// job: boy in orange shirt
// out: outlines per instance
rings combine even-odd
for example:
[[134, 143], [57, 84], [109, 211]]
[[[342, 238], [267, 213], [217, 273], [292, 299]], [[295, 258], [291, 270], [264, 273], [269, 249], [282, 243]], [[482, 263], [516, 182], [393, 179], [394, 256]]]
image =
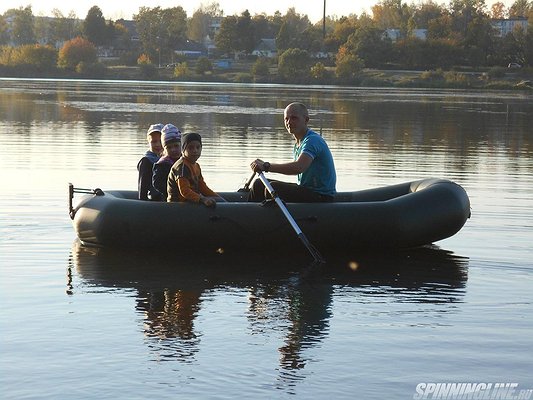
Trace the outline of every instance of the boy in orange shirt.
[[174, 202], [178, 201], [182, 202], [187, 201], [204, 204], [205, 206], [214, 207], [217, 201], [226, 201], [207, 186], [202, 175], [200, 166], [197, 161], [201, 155], [202, 147], [201, 135], [195, 133], [188, 133], [181, 136], [182, 155], [180, 159], [174, 163], [169, 174], [167, 184], [168, 202]]

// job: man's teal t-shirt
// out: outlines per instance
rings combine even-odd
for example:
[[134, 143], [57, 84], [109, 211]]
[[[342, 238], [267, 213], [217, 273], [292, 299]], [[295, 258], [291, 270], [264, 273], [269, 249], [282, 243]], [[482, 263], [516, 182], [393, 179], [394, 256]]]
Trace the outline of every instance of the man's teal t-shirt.
[[308, 188], [320, 194], [332, 196], [336, 194], [336, 175], [334, 163], [332, 155], [324, 139], [312, 130], [308, 130], [298, 147], [295, 143], [293, 154], [296, 161], [303, 152], [313, 159], [312, 163], [306, 171], [298, 175], [298, 184]]

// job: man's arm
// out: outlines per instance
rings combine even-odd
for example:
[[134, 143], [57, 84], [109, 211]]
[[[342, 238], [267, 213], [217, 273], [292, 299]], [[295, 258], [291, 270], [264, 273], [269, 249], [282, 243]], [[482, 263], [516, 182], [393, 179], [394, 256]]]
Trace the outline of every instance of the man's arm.
[[312, 157], [305, 153], [302, 153], [296, 161], [285, 163], [269, 163], [259, 159], [257, 159], [251, 163], [251, 168], [256, 172], [264, 171], [265, 172], [273, 172], [288, 175], [297, 175], [306, 171], [312, 163], [313, 159]]

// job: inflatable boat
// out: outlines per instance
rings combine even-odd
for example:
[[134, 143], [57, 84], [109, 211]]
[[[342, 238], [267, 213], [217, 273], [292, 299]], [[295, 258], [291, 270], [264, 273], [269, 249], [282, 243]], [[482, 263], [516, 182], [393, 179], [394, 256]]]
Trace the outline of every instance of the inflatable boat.
[[[125, 190], [78, 189], [69, 184], [69, 210], [77, 236], [84, 245], [106, 247], [145, 249], [164, 248], [177, 251], [197, 250], [223, 252], [256, 249], [265, 249], [270, 252], [295, 251], [305, 251], [281, 210], [274, 202], [254, 203], [247, 201], [247, 192], [243, 191], [220, 193], [227, 201], [211, 209], [199, 204], [154, 202], [137, 200], [137, 192]], [[432, 178], [359, 191], [337, 193], [334, 203], [286, 203], [286, 208], [311, 243], [322, 252], [335, 251], [351, 251], [374, 249], [400, 249], [422, 246], [450, 237], [459, 231], [470, 216], [470, 202], [466, 192], [460, 185], [448, 180]], [[74, 193], [83, 193], [82, 197], [74, 204]]]

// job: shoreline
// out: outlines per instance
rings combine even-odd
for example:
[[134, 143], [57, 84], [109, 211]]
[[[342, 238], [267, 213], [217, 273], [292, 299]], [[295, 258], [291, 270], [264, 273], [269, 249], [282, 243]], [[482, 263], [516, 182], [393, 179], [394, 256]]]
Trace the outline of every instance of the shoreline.
[[278, 79], [275, 73], [267, 77], [255, 78], [250, 74], [246, 72], [246, 65], [242, 65], [238, 68], [225, 71], [216, 70], [204, 75], [192, 74], [179, 78], [173, 77], [173, 70], [163, 67], [159, 68], [155, 67], [152, 76], [145, 76], [139, 66], [108, 66], [103, 75], [97, 76], [86, 74], [81, 74], [59, 70], [46, 72], [40, 71], [0, 70], [0, 79], [41, 79], [74, 80], [78, 79], [89, 80], [145, 81], [179, 83], [230, 83], [275, 84], [349, 87], [388, 88], [451, 89], [508, 90], [533, 91], [533, 73], [530, 69], [518, 70], [510, 70], [506, 68], [499, 68], [493, 71], [460, 71], [456, 70], [444, 71], [440, 69], [424, 71], [412, 70], [363, 69], [351, 83], [339, 83], [332, 79], [326, 79], [318, 80], [310, 79], [305, 82], [283, 82]]

